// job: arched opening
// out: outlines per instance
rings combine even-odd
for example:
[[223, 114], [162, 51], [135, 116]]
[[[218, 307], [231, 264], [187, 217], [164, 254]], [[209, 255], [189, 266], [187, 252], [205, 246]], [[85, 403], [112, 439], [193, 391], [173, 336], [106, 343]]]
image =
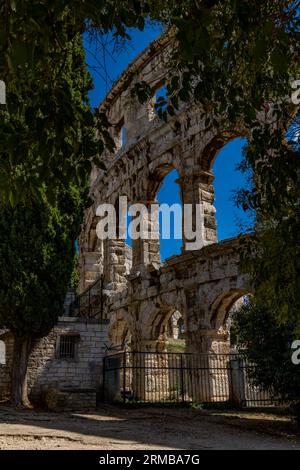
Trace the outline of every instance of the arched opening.
[[235, 199], [236, 191], [242, 188], [248, 188], [251, 184], [252, 175], [247, 172], [242, 172], [240, 169], [243, 158], [243, 150], [248, 140], [244, 138], [236, 138], [224, 145], [213, 162], [212, 169], [215, 178], [214, 182], [215, 198], [214, 205], [216, 209], [217, 237], [219, 241], [236, 236], [249, 230], [253, 227], [253, 215], [249, 211], [237, 207]]
[[234, 326], [234, 316], [241, 308], [249, 302], [250, 293], [240, 289], [236, 289], [223, 294], [218, 297], [212, 306], [211, 326], [219, 333], [225, 335], [229, 353], [229, 351], [235, 352], [237, 348], [239, 340], [234, 331], [233, 324]]
[[185, 327], [184, 320], [180, 312], [177, 309], [172, 315], [169, 320], [167, 328], [167, 352], [185, 352], [186, 347], [185, 332]]
[[185, 352], [186, 321], [183, 313], [180, 309], [178, 305], [175, 308], [174, 304], [169, 304], [162, 302], [156, 303], [154, 302], [144, 309], [142, 318], [141, 319], [144, 325], [144, 331], [145, 349], [154, 352]]
[[229, 310], [227, 318], [225, 322], [225, 327], [228, 331], [229, 333], [230, 349], [231, 352], [237, 352], [239, 344], [239, 336], [236, 334], [234, 326], [234, 316], [239, 312], [242, 307], [248, 304], [249, 300], [250, 294], [246, 294], [235, 301]]
[[118, 350], [122, 351], [126, 350], [130, 351], [132, 344], [132, 336], [127, 322], [123, 317], [113, 320], [110, 328], [108, 336], [109, 336], [110, 344], [109, 350], [114, 350], [112, 351]]
[[164, 178], [157, 193], [156, 198], [160, 208], [159, 219], [160, 243], [160, 253], [161, 261], [164, 261], [168, 258], [175, 255], [181, 254], [182, 248], [182, 204], [180, 192], [180, 188], [177, 182], [179, 175], [176, 169], [172, 169]]
[[177, 172], [170, 164], [159, 166], [148, 179], [147, 194], [146, 200], [134, 202], [128, 206], [128, 211], [127, 222], [128, 228], [126, 244], [132, 248], [132, 260], [133, 269], [139, 269], [141, 265], [158, 265], [171, 256], [180, 254], [182, 246], [182, 206], [180, 189], [177, 183], [179, 176]]
[[0, 365], [6, 365], [6, 345], [4, 341], [0, 340]]

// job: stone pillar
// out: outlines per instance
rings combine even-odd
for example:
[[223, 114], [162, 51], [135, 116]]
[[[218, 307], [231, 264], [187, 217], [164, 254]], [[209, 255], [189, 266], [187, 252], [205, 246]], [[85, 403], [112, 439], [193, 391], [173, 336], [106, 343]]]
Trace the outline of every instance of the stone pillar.
[[[198, 203], [201, 207], [202, 217], [202, 237], [203, 239], [202, 246], [217, 242], [217, 231], [215, 211], [216, 211], [213, 205], [214, 201], [214, 189], [213, 185], [214, 177], [211, 171], [202, 171], [180, 178], [178, 181], [181, 187], [181, 195], [183, 204], [191, 204], [193, 208], [193, 231], [196, 231], [196, 206]], [[186, 245], [188, 241], [185, 236], [183, 225], [183, 239], [184, 245], [183, 250], [187, 249]]]
[[103, 254], [102, 250], [100, 251], [96, 251], [82, 252], [80, 255], [80, 278], [79, 293], [84, 292], [90, 285], [94, 283], [96, 279], [100, 277], [103, 271]]
[[145, 340], [140, 342], [138, 352], [132, 355], [132, 366], [133, 370], [132, 385], [134, 399], [147, 402], [159, 402], [164, 400], [167, 396], [169, 387], [168, 386], [169, 381], [168, 370], [168, 355], [164, 353], [166, 346], [166, 341], [150, 340]]
[[246, 390], [245, 377], [243, 365], [243, 361], [240, 357], [236, 356], [232, 356], [230, 360], [231, 381], [231, 385], [230, 390], [231, 394], [230, 398], [232, 402], [239, 406], [243, 406], [246, 401]]
[[195, 331], [187, 331], [185, 335], [186, 339], [186, 348], [187, 352], [198, 354], [230, 354], [230, 336], [229, 332], [225, 331], [221, 333], [216, 330], [212, 329], [200, 329]]
[[[123, 398], [121, 392], [122, 374], [124, 374], [123, 370], [122, 355], [116, 355], [109, 357], [109, 356], [105, 358], [104, 368], [105, 368], [103, 376], [104, 376], [104, 382], [102, 386], [103, 390], [103, 401], [115, 402], [119, 401]], [[125, 390], [122, 391], [125, 393]]]
[[118, 291], [126, 282], [126, 246], [125, 241], [120, 239], [112, 240], [104, 240], [104, 283], [106, 288], [108, 287], [116, 291]]
[[190, 367], [193, 371], [190, 378], [192, 395], [194, 400], [200, 402], [209, 402], [228, 401], [230, 398], [231, 380], [230, 375], [230, 359], [228, 355], [230, 351], [229, 333], [224, 333], [220, 334], [217, 330], [206, 329], [186, 333], [186, 344], [187, 352], [193, 353], [189, 360], [191, 362]]
[[143, 237], [132, 241], [133, 258], [132, 261], [132, 271], [135, 272], [141, 270], [145, 266], [152, 264], [160, 264], [160, 251], [159, 228], [159, 222], [155, 215], [151, 214], [151, 204], [158, 204], [154, 201], [140, 201], [139, 203], [144, 205], [147, 209], [147, 215], [145, 214], [142, 222], [144, 231]]

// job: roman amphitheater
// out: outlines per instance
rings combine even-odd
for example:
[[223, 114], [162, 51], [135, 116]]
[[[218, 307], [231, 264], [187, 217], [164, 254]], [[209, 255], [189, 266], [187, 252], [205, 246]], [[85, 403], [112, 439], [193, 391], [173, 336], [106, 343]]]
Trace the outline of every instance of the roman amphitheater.
[[[54, 389], [62, 396], [67, 393], [76, 402], [88, 405], [94, 402], [103, 372], [103, 357], [123, 350], [160, 354], [166, 351], [170, 329], [178, 330], [178, 320], [185, 337], [185, 352], [193, 354], [227, 355], [230, 351], [229, 331], [226, 320], [233, 305], [248, 292], [246, 281], [239, 268], [238, 237], [218, 242], [214, 201], [214, 178], [212, 166], [221, 148], [232, 139], [246, 134], [242, 129], [231, 128], [225, 119], [207, 129], [206, 119], [214, 113], [212, 109], [201, 109], [193, 103], [182, 104], [175, 116], [163, 121], [155, 114], [155, 103], [157, 95], [164, 85], [173, 39], [166, 33], [160, 37], [132, 62], [100, 105], [100, 110], [105, 111], [112, 126], [111, 131], [116, 143], [116, 151], [103, 157], [107, 171], [94, 168], [91, 177], [90, 195], [94, 203], [86, 211], [79, 240], [80, 254], [80, 281], [79, 292], [75, 300], [66, 300], [65, 312], [49, 336], [37, 342], [30, 359], [28, 384], [33, 398]], [[126, 196], [129, 204], [141, 203], [149, 207], [154, 201], [165, 177], [175, 168], [177, 172], [182, 204], [199, 204], [203, 207], [202, 222], [203, 246], [195, 251], [187, 251], [184, 238], [181, 254], [161, 262], [159, 240], [134, 240], [131, 247], [122, 239], [100, 241], [95, 231], [99, 220], [96, 214], [98, 205], [108, 202], [117, 208], [120, 196]], [[3, 352], [0, 367], [0, 394], [3, 399], [9, 391], [12, 339], [9, 332], [2, 332], [1, 338]], [[131, 92], [133, 85], [143, 81], [147, 82], [153, 91], [153, 98], [143, 106]]]
[[[99, 276], [103, 276], [105, 294], [104, 311], [110, 322], [108, 334], [112, 345], [122, 345], [129, 333], [134, 350], [161, 351], [165, 349], [165, 335], [169, 319], [178, 310], [184, 319], [188, 352], [228, 352], [228, 332], [223, 328], [227, 313], [235, 301], [245, 294], [245, 281], [239, 271], [237, 250], [238, 240], [232, 239], [221, 243], [217, 242], [212, 165], [218, 153], [225, 143], [242, 133], [238, 129], [220, 128], [207, 131], [204, 123], [207, 117], [199, 107], [191, 105], [182, 105], [180, 112], [166, 123], [160, 120], [153, 111], [156, 93], [164, 83], [168, 60], [168, 52], [172, 44], [169, 36], [162, 36], [132, 63], [107, 96], [99, 108], [108, 114], [109, 121], [115, 125], [112, 131], [117, 143], [117, 153], [105, 157], [106, 173], [95, 169], [91, 181], [91, 193], [94, 203], [87, 211], [80, 239], [81, 257], [81, 290], [88, 288]], [[156, 196], [164, 178], [172, 169], [176, 169], [179, 175], [178, 183], [183, 204], [201, 204], [204, 208], [202, 231], [204, 235], [203, 247], [196, 251], [186, 251], [183, 241], [182, 254], [161, 263], [159, 240], [134, 240], [132, 248], [127, 247], [124, 240], [100, 241], [96, 234], [97, 217], [95, 212], [100, 204], [107, 202], [117, 207], [120, 196], [127, 196], [129, 204], [141, 203], [147, 206], [156, 201]], [[125, 85], [129, 76], [133, 76], [132, 84], [143, 81], [150, 83], [153, 90], [153, 100], [142, 106]]]

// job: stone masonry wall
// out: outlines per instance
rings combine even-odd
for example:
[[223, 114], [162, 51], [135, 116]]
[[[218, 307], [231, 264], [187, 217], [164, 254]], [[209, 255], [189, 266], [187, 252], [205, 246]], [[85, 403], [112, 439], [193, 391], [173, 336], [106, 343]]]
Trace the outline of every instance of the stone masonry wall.
[[[105, 343], [107, 343], [107, 324], [104, 322], [89, 320], [85, 323], [79, 318], [68, 318], [62, 317], [49, 335], [39, 341], [35, 346], [31, 355], [29, 366], [29, 375], [28, 382], [30, 394], [33, 399], [39, 400], [41, 396], [46, 393], [47, 389], [53, 389], [57, 391], [82, 395], [84, 391], [87, 397], [92, 390], [94, 393], [98, 390], [101, 378], [102, 366], [102, 358], [105, 353]], [[76, 347], [75, 359], [63, 359], [58, 356], [59, 339], [61, 335], [78, 335], [78, 341]], [[93, 402], [96, 395], [92, 395]], [[95, 403], [90, 403], [90, 405], [95, 405]], [[84, 399], [81, 395], [80, 400]]]
[[[108, 325], [106, 321], [92, 320], [85, 321], [76, 317], [61, 317], [58, 323], [48, 336], [37, 341], [30, 356], [28, 368], [28, 386], [30, 398], [34, 402], [42, 402], [53, 408], [85, 408], [96, 407], [96, 397], [100, 389], [102, 377], [102, 359], [105, 354], [108, 337]], [[6, 364], [0, 364], [0, 402], [9, 399], [11, 370], [13, 357], [13, 337], [7, 333], [0, 337], [5, 343], [6, 349]], [[61, 335], [71, 335], [76, 337], [75, 359], [63, 359], [59, 357], [59, 343]]]

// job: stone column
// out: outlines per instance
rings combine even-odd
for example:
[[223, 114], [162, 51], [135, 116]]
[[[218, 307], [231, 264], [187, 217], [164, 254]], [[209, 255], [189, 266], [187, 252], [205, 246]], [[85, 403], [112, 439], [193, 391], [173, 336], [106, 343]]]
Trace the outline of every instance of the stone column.
[[109, 240], [109, 239], [104, 241], [104, 283], [106, 288], [110, 288], [118, 292], [126, 282], [126, 248], [125, 241], [121, 239]]
[[[121, 388], [123, 384], [123, 378], [122, 380], [123, 370], [123, 357], [120, 355], [112, 355], [111, 357], [107, 356], [104, 364], [105, 370], [104, 372], [105, 382], [102, 386], [103, 392], [103, 401], [113, 402], [122, 400]], [[125, 393], [125, 390], [122, 391]]]
[[152, 264], [160, 264], [160, 251], [159, 228], [159, 223], [155, 214], [151, 214], [151, 204], [157, 204], [157, 201], [140, 201], [139, 204], [143, 204], [147, 209], [147, 214], [144, 214], [143, 221], [143, 237], [132, 241], [132, 257], [133, 255], [132, 264], [132, 271], [135, 272], [141, 270], [146, 266]]
[[186, 348], [187, 352], [198, 354], [230, 354], [230, 337], [229, 332], [225, 331], [221, 333], [216, 330], [212, 329], [203, 329], [205, 328], [194, 331], [187, 331], [185, 335], [186, 339]]
[[191, 392], [194, 400], [200, 402], [209, 402], [228, 401], [230, 398], [231, 382], [230, 373], [230, 357], [228, 356], [230, 349], [229, 333], [226, 332], [221, 334], [216, 330], [201, 329], [200, 330], [186, 333], [186, 342], [187, 352], [193, 353], [190, 357], [191, 379]]
[[[201, 230], [202, 230], [201, 234], [203, 239], [202, 246], [212, 243], [217, 242], [217, 230], [214, 204], [214, 189], [213, 185], [214, 177], [211, 171], [201, 171], [191, 175], [185, 176], [178, 180], [181, 188], [181, 195], [183, 204], [191, 204], [193, 211], [192, 227], [194, 232], [196, 229], [196, 206], [197, 204], [201, 206], [201, 215], [202, 219]], [[188, 241], [185, 236], [184, 229], [184, 217], [183, 220], [183, 239], [184, 245], [183, 249], [186, 250]]]
[[240, 357], [236, 356], [232, 356], [230, 361], [231, 381], [231, 399], [236, 405], [241, 406], [245, 405], [246, 397], [246, 392], [245, 375], [243, 365], [243, 361]]
[[160, 402], [167, 398], [169, 392], [168, 361], [168, 355], [164, 353], [166, 346], [166, 341], [150, 340], [144, 340], [139, 343], [139, 351], [132, 355], [132, 364], [133, 370], [132, 385], [134, 398], [139, 401], [152, 402]]
[[103, 252], [99, 250], [100, 251], [93, 251], [81, 252], [80, 257], [80, 278], [79, 293], [84, 292], [90, 285], [94, 283], [96, 279], [100, 277], [103, 271]]

